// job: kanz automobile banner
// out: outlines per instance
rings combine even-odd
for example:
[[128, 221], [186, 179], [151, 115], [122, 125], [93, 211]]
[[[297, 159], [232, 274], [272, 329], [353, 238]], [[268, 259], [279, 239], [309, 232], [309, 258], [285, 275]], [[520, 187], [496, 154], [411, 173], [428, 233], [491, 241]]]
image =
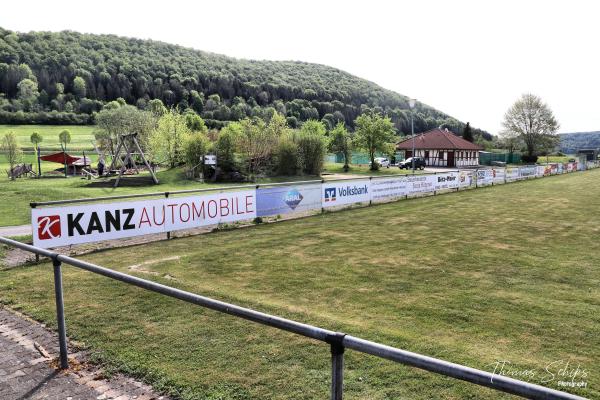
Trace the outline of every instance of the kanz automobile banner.
[[406, 196], [408, 192], [407, 189], [407, 181], [406, 177], [392, 177], [390, 178], [376, 178], [371, 181], [371, 197], [373, 201], [385, 200], [393, 198], [402, 197]]
[[255, 190], [211, 194], [177, 198], [178, 197], [142, 201], [124, 202], [49, 208], [32, 208], [33, 241], [35, 246], [46, 248], [129, 237], [186, 229], [225, 222], [231, 222], [256, 218], [256, 207]]
[[346, 181], [342, 181], [326, 182], [322, 184], [322, 207], [331, 207], [356, 203], [369, 202], [371, 199], [371, 193], [370, 180], [348, 180]]
[[259, 187], [256, 191], [256, 216], [268, 216], [298, 212], [304, 212], [321, 208], [321, 193], [322, 183], [311, 184], [292, 186]]
[[436, 179], [435, 190], [437, 191], [444, 190], [457, 189], [459, 186], [459, 172], [450, 172], [446, 173], [439, 173], [435, 175]]

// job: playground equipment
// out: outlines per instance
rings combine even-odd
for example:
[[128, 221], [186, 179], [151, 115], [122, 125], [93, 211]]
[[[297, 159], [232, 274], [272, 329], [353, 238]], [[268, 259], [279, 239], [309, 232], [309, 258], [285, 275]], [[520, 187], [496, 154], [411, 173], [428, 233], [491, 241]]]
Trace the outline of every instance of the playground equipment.
[[6, 171], [9, 178], [14, 178], [12, 179], [18, 178], [24, 176], [36, 176], [36, 174], [33, 170], [32, 168], [32, 164], [18, 164], [10, 170]]
[[[148, 170], [154, 183], [158, 185], [159, 181], [155, 174], [153, 169], [147, 160], [137, 140], [137, 133], [120, 135], [116, 151], [112, 158], [112, 161], [108, 170], [108, 176], [113, 175], [117, 170], [118, 164], [120, 164], [118, 175], [113, 187], [118, 187], [121, 178], [128, 169], [133, 169], [135, 173], [139, 173], [139, 170], [135, 160], [135, 156], [139, 157]], [[120, 156], [123, 151], [124, 157]]]

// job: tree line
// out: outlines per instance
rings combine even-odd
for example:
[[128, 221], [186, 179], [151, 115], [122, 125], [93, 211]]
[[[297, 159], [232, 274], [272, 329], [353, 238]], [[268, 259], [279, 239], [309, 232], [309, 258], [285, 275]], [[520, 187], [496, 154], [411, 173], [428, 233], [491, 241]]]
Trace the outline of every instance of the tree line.
[[[297, 128], [307, 120], [319, 120], [329, 131], [341, 122], [353, 130], [356, 117], [368, 111], [388, 116], [399, 134], [410, 133], [410, 113], [406, 97], [334, 68], [310, 63], [242, 60], [154, 41], [119, 37], [112, 35], [92, 35], [66, 31], [57, 33], [43, 32], [18, 33], [0, 28], [0, 123], [24, 124], [33, 123], [64, 124], [92, 124], [105, 104], [119, 99], [142, 110], [147, 110], [152, 100], [159, 100], [168, 107], [194, 111], [202, 117], [209, 128], [223, 128], [228, 122], [252, 118], [268, 119], [276, 113], [285, 117], [288, 127]], [[458, 134], [464, 129], [463, 123], [423, 103], [417, 103], [413, 116], [416, 133], [443, 126]], [[474, 135], [491, 141], [490, 133], [473, 128]]]

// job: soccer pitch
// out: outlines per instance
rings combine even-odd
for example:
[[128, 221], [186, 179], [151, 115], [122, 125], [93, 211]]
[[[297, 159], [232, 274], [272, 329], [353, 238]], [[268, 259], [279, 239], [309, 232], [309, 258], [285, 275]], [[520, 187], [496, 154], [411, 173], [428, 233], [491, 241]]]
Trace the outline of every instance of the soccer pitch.
[[[492, 372], [497, 362], [506, 362], [512, 371], [536, 371], [528, 381], [592, 398], [600, 397], [600, 377], [596, 369], [600, 360], [600, 245], [598, 238], [600, 227], [600, 169], [584, 172], [325, 214], [305, 218], [101, 252], [83, 257], [88, 261], [218, 299]], [[233, 399], [320, 399], [328, 397], [330, 373], [329, 347], [316, 342], [163, 297], [66, 266], [64, 270], [65, 302], [68, 335], [93, 350], [96, 359], [112, 367], [144, 378], [156, 386], [186, 398]], [[351, 399], [503, 398], [500, 393], [350, 351], [346, 352], [345, 397]], [[47, 263], [0, 271], [0, 301], [53, 326], [55, 318], [51, 265]], [[561, 368], [574, 369], [586, 369], [587, 388], [575, 389], [559, 386]]]

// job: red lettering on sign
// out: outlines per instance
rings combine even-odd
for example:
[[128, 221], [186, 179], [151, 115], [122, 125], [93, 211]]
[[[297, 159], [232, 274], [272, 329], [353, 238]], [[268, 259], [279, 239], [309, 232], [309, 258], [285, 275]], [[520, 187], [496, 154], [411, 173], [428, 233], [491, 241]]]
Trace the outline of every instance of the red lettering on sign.
[[229, 214], [229, 200], [225, 198], [226, 199], [221, 198], [219, 202], [220, 204], [220, 215], [221, 217], [228, 216]]
[[196, 203], [192, 203], [192, 208], [193, 216], [194, 220], [197, 216], [197, 218], [205, 219], [204, 201], [203, 200], [200, 204], [200, 208], [198, 210], [196, 207]]
[[[179, 212], [179, 217], [182, 222], [188, 222], [190, 218], [190, 206], [186, 203], [184, 203], [180, 205]], [[187, 210], [186, 212], [187, 214], [185, 218], [183, 216], [182, 210], [184, 209], [184, 205]]]
[[146, 223], [147, 224], [151, 227], [152, 226], [149, 218], [145, 206], [142, 210], [142, 211], [139, 224], [138, 223], [138, 228], [140, 228], [142, 224]]
[[38, 217], [38, 236], [40, 240], [44, 240], [57, 238], [61, 237], [61, 230], [60, 215], [51, 215], [51, 216]]
[[162, 219], [160, 223], [158, 221], [157, 223], [156, 217], [157, 211], [156, 213], [156, 208], [157, 207], [153, 206], [153, 220], [155, 225], [160, 226], [164, 224], [165, 220], [165, 208], [166, 207], [162, 206]]
[[169, 204], [166, 206], [171, 208], [171, 216], [172, 222], [174, 225], [174, 216], [175, 218], [174, 208], [178, 205], [176, 204]]
[[[214, 200], [210, 200], [207, 207], [208, 209], [208, 215], [210, 218], [214, 218], [217, 216], [218, 208], [217, 202]], [[213, 212], [211, 212], [211, 206], [213, 206]]]
[[246, 198], [246, 213], [252, 213], [253, 211], [251, 208], [252, 204], [253, 206], [252, 197], [254, 196], [250, 195], [247, 195]]

